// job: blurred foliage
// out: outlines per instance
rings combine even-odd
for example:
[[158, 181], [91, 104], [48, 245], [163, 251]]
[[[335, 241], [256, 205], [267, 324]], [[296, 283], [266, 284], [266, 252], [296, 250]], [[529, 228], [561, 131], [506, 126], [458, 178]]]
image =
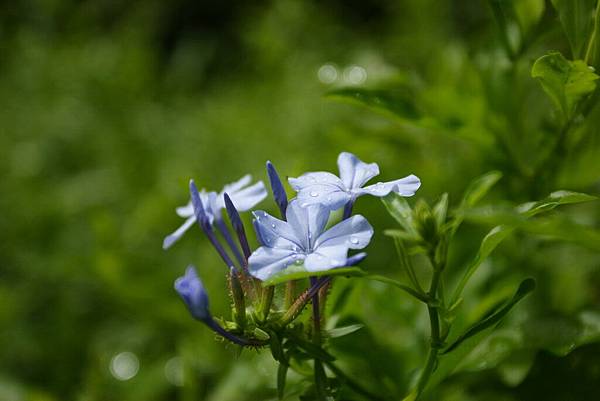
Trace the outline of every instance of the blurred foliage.
[[[580, 71], [590, 80], [573, 92], [558, 90], [564, 119], [544, 91], [570, 78], [560, 77], [543, 86], [530, 74], [535, 61], [555, 49], [569, 65], [547, 73], [579, 72], [582, 60], [600, 69], [600, 40], [589, 42], [598, 10], [594, 1], [493, 0], [472, 2], [423, 0], [348, 2], [337, 1], [205, 2], [24, 0], [0, 5], [0, 311], [0, 399], [11, 401], [94, 400], [276, 400], [276, 366], [268, 352], [239, 351], [215, 341], [213, 334], [192, 320], [171, 287], [174, 279], [192, 261], [202, 270], [215, 315], [226, 309], [225, 276], [217, 257], [197, 229], [166, 253], [161, 250], [162, 238], [180, 223], [173, 209], [186, 202], [188, 178], [214, 190], [248, 172], [265, 181], [264, 162], [271, 159], [281, 174], [295, 176], [307, 170], [335, 170], [334, 159], [343, 149], [380, 164], [383, 180], [414, 173], [424, 181], [417, 197], [435, 201], [446, 191], [454, 208], [472, 179], [494, 169], [504, 174], [475, 210], [468, 211], [449, 253], [447, 273], [457, 281], [478, 250], [481, 238], [495, 225], [514, 221], [517, 227], [478, 268], [464, 292], [464, 313], [457, 327], [469, 327], [501, 300], [511, 295], [518, 282], [528, 275], [537, 279], [537, 290], [524, 300], [429, 397], [438, 400], [588, 400], [599, 392], [600, 323], [599, 203], [562, 206], [521, 225], [514, 206], [543, 198], [558, 189], [595, 194], [600, 193], [600, 109], [593, 71]], [[349, 375], [383, 394], [406, 394], [424, 358], [428, 333], [426, 310], [409, 296], [382, 282], [339, 278], [334, 285], [328, 309], [339, 324], [366, 324], [360, 331], [330, 341], [332, 352]], [[377, 199], [363, 200], [356, 211], [367, 216], [377, 232], [363, 268], [371, 273], [407, 280], [384, 230], [397, 228]], [[305, 384], [290, 372], [286, 394], [295, 400]], [[332, 101], [337, 97], [367, 106], [358, 108]], [[417, 257], [417, 274], [425, 279], [429, 273]], [[589, 92], [574, 113], [570, 105]], [[272, 201], [260, 206], [274, 210]]]

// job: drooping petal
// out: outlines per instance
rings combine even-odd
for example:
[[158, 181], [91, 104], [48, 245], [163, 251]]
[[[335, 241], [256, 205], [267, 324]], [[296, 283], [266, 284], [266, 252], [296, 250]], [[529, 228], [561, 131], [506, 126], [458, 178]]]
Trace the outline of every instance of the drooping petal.
[[304, 208], [297, 199], [291, 202], [288, 207], [286, 213], [286, 217], [287, 221], [294, 232], [296, 237], [300, 242], [301, 247], [306, 250], [311, 249], [313, 244], [323, 231], [327, 223], [330, 213], [328, 208], [320, 204], [309, 205]]
[[[236, 208], [239, 211], [245, 211], [249, 210], [266, 198], [267, 194], [264, 182], [260, 181], [248, 187], [232, 193], [227, 192]], [[217, 203], [219, 208], [224, 208], [225, 206], [223, 197], [223, 193], [220, 193]]]
[[370, 241], [373, 234], [373, 228], [363, 216], [359, 215], [355, 215], [337, 224], [322, 234], [315, 242], [313, 250], [320, 252], [322, 248], [342, 246], [353, 249], [361, 249], [367, 246]]
[[419, 188], [421, 184], [420, 179], [414, 175], [409, 175], [409, 176], [396, 180], [388, 182], [376, 184], [354, 190], [354, 192], [360, 195], [367, 194], [380, 197], [387, 196], [390, 192], [394, 192], [406, 197], [413, 196]]
[[368, 181], [379, 174], [379, 166], [375, 163], [368, 164], [363, 162], [354, 155], [347, 152], [342, 152], [338, 157], [338, 166], [340, 173], [340, 177], [344, 185], [347, 189], [360, 188]]
[[249, 262], [248, 269], [251, 275], [263, 281], [269, 278], [297, 261], [302, 261], [304, 254], [299, 254], [289, 249], [271, 248], [263, 246], [254, 251], [247, 262]]
[[250, 184], [252, 177], [251, 175], [247, 174], [237, 181], [231, 183], [224, 186], [222, 192], [227, 192], [230, 196], [234, 193], [240, 190], [244, 187]]
[[199, 320], [204, 321], [210, 319], [209, 304], [208, 296], [202, 282], [197, 273], [194, 267], [190, 265], [186, 270], [185, 275], [177, 279], [174, 284], [174, 288], [179, 294], [188, 308], [193, 317]]
[[271, 216], [267, 213], [263, 211], [254, 211], [253, 214], [256, 220], [254, 226], [261, 243], [266, 247], [286, 249], [296, 251], [304, 249], [302, 245], [301, 240], [297, 237], [296, 233], [288, 223]]
[[191, 200], [190, 200], [187, 205], [176, 208], [176, 212], [178, 216], [185, 218], [187, 218], [194, 215], [194, 211], [193, 206]]
[[307, 271], [312, 272], [323, 271], [346, 265], [348, 247], [342, 245], [337, 246], [325, 247], [316, 250], [312, 253], [308, 255], [304, 261], [304, 265]]
[[165, 250], [171, 247], [176, 241], [180, 239], [187, 230], [195, 223], [196, 217], [192, 215], [192, 216], [187, 219], [176, 231], [164, 238], [163, 243], [163, 249]]

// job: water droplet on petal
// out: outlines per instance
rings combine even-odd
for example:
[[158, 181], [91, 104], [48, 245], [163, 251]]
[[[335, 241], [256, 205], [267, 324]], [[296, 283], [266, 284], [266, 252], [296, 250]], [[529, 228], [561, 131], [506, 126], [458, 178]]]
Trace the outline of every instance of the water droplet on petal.
[[359, 243], [359, 239], [355, 237], [351, 237], [350, 240], [351, 243], [356, 245], [357, 244]]
[[311, 198], [312, 197], [317, 197], [319, 196], [318, 192], [312, 191], [310, 193]]
[[276, 225], [275, 224], [271, 224], [271, 226], [274, 230], [276, 227]]
[[296, 265], [301, 265], [303, 262], [303, 260], [301, 259], [297, 259], [295, 262]]
[[330, 196], [328, 196], [327, 199], [328, 202], [331, 202], [332, 201], [332, 197]]
[[267, 243], [270, 243], [271, 241], [270, 237], [269, 239], [268, 237], [266, 240]]

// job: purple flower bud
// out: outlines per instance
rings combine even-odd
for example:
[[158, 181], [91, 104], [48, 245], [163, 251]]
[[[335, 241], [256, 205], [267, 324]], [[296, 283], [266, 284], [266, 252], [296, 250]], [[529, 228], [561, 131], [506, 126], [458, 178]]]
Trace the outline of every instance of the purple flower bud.
[[205, 322], [209, 322], [212, 318], [209, 311], [209, 301], [208, 296], [202, 282], [199, 277], [194, 267], [191, 264], [186, 270], [185, 275], [178, 278], [175, 282], [174, 287], [183, 300], [191, 314], [196, 319]]
[[285, 190], [277, 172], [275, 168], [271, 162], [267, 161], [266, 165], [271, 187], [274, 197], [275, 201], [279, 208], [282, 216], [285, 219], [288, 202], [287, 196]]

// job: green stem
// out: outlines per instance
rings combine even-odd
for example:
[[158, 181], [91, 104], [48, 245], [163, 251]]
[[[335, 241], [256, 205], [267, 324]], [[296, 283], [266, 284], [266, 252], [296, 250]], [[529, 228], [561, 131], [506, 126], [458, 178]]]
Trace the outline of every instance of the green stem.
[[[324, 401], [327, 399], [326, 386], [326, 375], [323, 366], [322, 361], [315, 357], [314, 362], [314, 372], [316, 392], [319, 401]], [[314, 330], [313, 335], [313, 343], [320, 348], [321, 342], [321, 323], [319, 299], [319, 290], [312, 297], [312, 306], [313, 326]], [[310, 282], [313, 287], [317, 285], [318, 277], [311, 277]]]
[[[438, 355], [441, 343], [438, 306], [430, 303], [428, 306], [428, 310], [430, 321], [431, 335], [430, 346], [426, 363], [418, 382], [417, 387], [417, 394], [416, 398], [417, 400], [424, 390], [437, 364]], [[434, 270], [429, 292], [429, 297], [435, 301], [437, 301], [437, 293], [440, 282], [443, 266], [437, 266], [434, 264]]]
[[508, 33], [508, 28], [505, 14], [500, 1], [498, 0], [489, 0], [490, 7], [491, 7], [494, 18], [499, 26], [501, 39], [503, 45], [508, 56], [510, 60], [514, 62], [516, 57], [515, 51], [513, 50]]

